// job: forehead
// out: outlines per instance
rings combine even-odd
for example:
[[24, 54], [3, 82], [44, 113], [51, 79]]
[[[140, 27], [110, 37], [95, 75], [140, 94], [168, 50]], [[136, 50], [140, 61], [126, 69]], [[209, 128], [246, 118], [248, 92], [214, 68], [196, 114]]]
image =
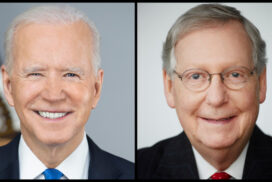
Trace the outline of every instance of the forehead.
[[241, 65], [245, 66], [249, 64], [253, 64], [252, 55], [252, 46], [251, 41], [243, 26], [240, 22], [236, 21], [230, 21], [224, 24], [219, 24], [205, 27], [197, 29], [187, 33], [180, 37], [175, 47], [175, 55], [177, 60], [177, 64], [180, 65], [187, 66], [191, 64], [192, 66], [196, 65], [197, 66], [210, 66], [209, 64], [217, 65], [228, 64], [231, 66], [236, 65]]
[[43, 62], [48, 61], [54, 62], [67, 61], [74, 61], [76, 60], [79, 65], [81, 60], [90, 60], [92, 56], [92, 33], [89, 28], [87, 24], [81, 21], [68, 24], [58, 24], [40, 23], [36, 23], [26, 24], [19, 27], [16, 32], [14, 39], [14, 45], [13, 53], [15, 61], [18, 60], [23, 63], [34, 61], [36, 62], [39, 61]]
[[79, 42], [92, 42], [92, 35], [91, 31], [89, 27], [85, 22], [81, 21], [75, 21], [77, 22], [69, 23], [36, 23], [23, 23], [17, 27], [14, 36], [14, 40], [15, 44], [21, 43], [19, 42], [22, 41], [30, 41], [29, 43], [33, 42], [33, 41], [51, 39], [66, 41], [70, 40], [74, 41], [76, 40]]

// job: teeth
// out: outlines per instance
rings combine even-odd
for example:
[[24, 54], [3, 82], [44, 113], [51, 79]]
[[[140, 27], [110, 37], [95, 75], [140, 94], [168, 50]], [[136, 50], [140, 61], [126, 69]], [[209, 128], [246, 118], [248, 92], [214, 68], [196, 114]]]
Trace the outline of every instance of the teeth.
[[65, 116], [67, 113], [68, 112], [64, 113], [58, 113], [46, 112], [38, 111], [39, 115], [43, 117], [51, 119], [55, 119]]

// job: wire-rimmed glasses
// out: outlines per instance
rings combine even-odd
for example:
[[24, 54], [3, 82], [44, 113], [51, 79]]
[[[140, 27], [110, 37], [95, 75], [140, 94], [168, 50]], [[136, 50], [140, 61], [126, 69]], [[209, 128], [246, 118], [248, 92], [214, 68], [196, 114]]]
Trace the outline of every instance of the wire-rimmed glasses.
[[185, 86], [189, 89], [193, 91], [202, 91], [209, 87], [211, 80], [213, 75], [220, 75], [221, 79], [226, 86], [231, 89], [237, 90], [242, 88], [245, 84], [248, 81], [249, 77], [253, 75], [255, 70], [255, 66], [251, 71], [249, 68], [242, 66], [236, 66], [225, 69], [223, 72], [219, 73], [210, 73], [205, 70], [197, 68], [188, 69], [181, 74], [177, 73], [174, 69], [174, 72], [182, 81]]

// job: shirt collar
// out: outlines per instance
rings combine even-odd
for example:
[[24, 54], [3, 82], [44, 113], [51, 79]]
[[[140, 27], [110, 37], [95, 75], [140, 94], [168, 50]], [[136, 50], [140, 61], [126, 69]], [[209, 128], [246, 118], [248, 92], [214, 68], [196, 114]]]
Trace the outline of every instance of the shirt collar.
[[[88, 172], [90, 160], [89, 148], [88, 145], [86, 133], [84, 133], [84, 135], [83, 139], [80, 144], [59, 166], [55, 167], [62, 172], [66, 178], [71, 179], [88, 179]], [[35, 155], [27, 145], [22, 135], [20, 140], [18, 152], [19, 156], [19, 161], [20, 179], [37, 179], [43, 178], [43, 174], [41, 178], [41, 173], [47, 168]]]
[[70, 154], [60, 165], [55, 168], [57, 169], [63, 173], [68, 179], [88, 179], [88, 172], [90, 160], [90, 157], [88, 144], [86, 134], [85, 134], [82, 141], [75, 151]]
[[[218, 170], [205, 160], [194, 147], [192, 147], [195, 158], [199, 176], [200, 179], [209, 179], [211, 175], [212, 175], [216, 172], [218, 172]], [[239, 156], [224, 172], [225, 172], [232, 176], [233, 178], [238, 179], [242, 179], [242, 177], [244, 166], [246, 155], [249, 143], [248, 142]]]

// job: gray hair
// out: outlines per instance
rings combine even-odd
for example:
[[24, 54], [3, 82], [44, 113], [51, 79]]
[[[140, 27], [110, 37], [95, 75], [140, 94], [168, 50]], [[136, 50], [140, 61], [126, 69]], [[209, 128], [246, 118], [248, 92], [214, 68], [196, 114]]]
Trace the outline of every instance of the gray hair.
[[93, 52], [92, 63], [94, 67], [95, 75], [100, 67], [101, 61], [99, 50], [100, 42], [100, 36], [98, 31], [94, 23], [88, 19], [88, 17], [78, 10], [67, 5], [44, 5], [36, 7], [30, 9], [17, 16], [12, 22], [9, 27], [6, 33], [5, 40], [5, 52], [6, 56], [5, 61], [5, 66], [7, 67], [7, 71], [10, 73], [12, 69], [13, 59], [13, 52], [14, 36], [16, 32], [20, 26], [32, 23], [46, 23], [53, 24], [57, 23], [66, 24], [73, 23], [78, 21], [82, 21], [86, 23], [89, 27], [92, 34], [92, 40], [93, 50], [89, 50]]
[[259, 31], [249, 20], [242, 16], [238, 10], [232, 7], [224, 5], [216, 4], [201, 4], [191, 9], [184, 14], [179, 17], [169, 31], [165, 42], [164, 42], [162, 54], [163, 64], [163, 68], [171, 78], [175, 68], [176, 62], [175, 54], [174, 53], [174, 49], [181, 36], [191, 31], [206, 27], [212, 24], [222, 24], [227, 22], [231, 20], [235, 20], [240, 22], [243, 26], [249, 37], [252, 43], [252, 49], [253, 47], [252, 55], [254, 64], [256, 68], [257, 73], [260, 74], [266, 65], [266, 50], [265, 52], [266, 44], [262, 39]]

